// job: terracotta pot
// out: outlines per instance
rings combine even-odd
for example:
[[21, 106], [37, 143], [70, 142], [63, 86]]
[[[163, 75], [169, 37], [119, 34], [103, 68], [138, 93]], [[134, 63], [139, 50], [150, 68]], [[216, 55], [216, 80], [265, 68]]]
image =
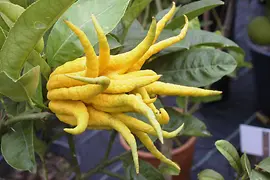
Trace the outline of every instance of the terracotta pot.
[[[190, 180], [190, 176], [193, 158], [194, 151], [195, 147], [196, 137], [191, 137], [184, 145], [178, 148], [172, 150], [172, 160], [178, 164], [179, 164], [181, 168], [181, 172], [179, 176], [173, 176], [172, 180]], [[138, 152], [139, 158], [148, 162], [157, 168], [159, 166], [160, 162], [159, 160], [154, 157], [151, 153], [139, 150]], [[120, 134], [119, 136], [120, 142], [124, 149], [129, 150], [130, 150], [130, 148], [126, 142]]]

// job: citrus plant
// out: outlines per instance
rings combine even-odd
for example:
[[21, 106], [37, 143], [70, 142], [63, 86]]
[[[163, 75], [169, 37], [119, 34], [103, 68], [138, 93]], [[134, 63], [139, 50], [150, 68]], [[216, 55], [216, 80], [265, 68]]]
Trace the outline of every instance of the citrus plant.
[[[64, 135], [68, 136], [69, 143], [72, 154], [72, 163], [77, 179], [85, 179], [96, 173], [105, 173], [116, 176], [121, 179], [131, 179], [136, 176], [151, 178], [153, 173], [163, 179], [162, 172], [175, 175], [180, 173], [181, 167], [164, 156], [154, 145], [155, 138], [150, 139], [149, 135], [157, 136], [160, 142], [165, 138], [170, 138], [182, 135], [195, 136], [209, 136], [206, 126], [198, 119], [189, 114], [182, 114], [163, 107], [159, 102], [160, 95], [188, 97], [193, 98], [208, 98], [223, 93], [218, 91], [203, 88], [215, 82], [234, 71], [237, 65], [233, 56], [226, 52], [228, 50], [240, 55], [244, 54], [242, 49], [232, 41], [217, 34], [201, 30], [198, 24], [198, 16], [212, 8], [224, 4], [218, 0], [203, 0], [190, 3], [181, 7], [171, 3], [168, 8], [161, 11], [152, 18], [146, 18], [143, 28], [138, 18], [152, 0], [98, 0], [63, 0], [53, 1], [49, 0], [27, 1], [7, 1], [0, 1], [0, 49], [0, 90], [2, 109], [0, 125], [1, 145], [1, 153], [9, 165], [18, 170], [36, 173], [37, 169], [36, 153], [43, 162], [44, 156], [52, 141]], [[92, 129], [113, 131], [104, 160], [97, 167], [81, 174], [75, 154], [73, 135], [77, 135]], [[148, 164], [138, 159], [137, 146], [134, 135], [139, 138], [143, 145], [157, 158], [169, 166], [158, 170]], [[131, 148], [132, 157], [126, 152], [111, 159], [107, 159], [117, 132], [121, 133]], [[125, 178], [107, 171], [104, 169], [118, 160], [123, 160], [127, 174]], [[177, 117], [172, 121], [169, 117]]]

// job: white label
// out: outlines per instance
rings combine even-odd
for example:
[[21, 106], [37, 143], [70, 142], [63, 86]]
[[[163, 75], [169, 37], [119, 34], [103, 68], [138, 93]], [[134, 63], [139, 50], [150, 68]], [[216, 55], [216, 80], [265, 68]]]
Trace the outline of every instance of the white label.
[[253, 126], [242, 124], [240, 126], [240, 140], [241, 150], [243, 153], [246, 152], [248, 154], [259, 156], [263, 156], [268, 157], [270, 153], [270, 147], [269, 149], [270, 141], [270, 129]]

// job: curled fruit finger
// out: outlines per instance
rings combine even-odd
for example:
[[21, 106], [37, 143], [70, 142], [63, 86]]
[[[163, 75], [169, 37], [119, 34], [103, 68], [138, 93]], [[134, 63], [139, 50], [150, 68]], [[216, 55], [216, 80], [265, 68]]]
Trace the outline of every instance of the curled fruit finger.
[[150, 108], [138, 97], [132, 94], [129, 95], [125, 94], [121, 94], [117, 95], [113, 94], [112, 95], [108, 94], [100, 94], [96, 96], [86, 101], [86, 102], [94, 105], [101, 106], [109, 108], [114, 108], [120, 106], [126, 106], [131, 107], [133, 111], [137, 112], [147, 117], [149, 121], [152, 125], [156, 131], [159, 139], [163, 144], [163, 138], [160, 125], [156, 119], [155, 115], [154, 114]]
[[71, 115], [75, 117], [77, 122], [77, 126], [74, 128], [65, 128], [64, 131], [71, 134], [78, 134], [83, 133], [86, 129], [88, 125], [88, 123], [89, 115], [86, 107], [85, 104], [80, 101], [50, 101], [49, 103], [49, 107], [51, 111], [57, 114], [64, 114]]

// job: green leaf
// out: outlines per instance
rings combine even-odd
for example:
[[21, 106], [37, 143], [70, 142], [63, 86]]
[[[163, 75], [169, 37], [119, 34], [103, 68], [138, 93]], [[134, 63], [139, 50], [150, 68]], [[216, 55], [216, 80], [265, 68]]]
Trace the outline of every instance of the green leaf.
[[40, 70], [39, 66], [33, 68], [25, 74], [18, 79], [19, 80], [14, 81], [4, 72], [0, 72], [0, 80], [1, 84], [0, 85], [0, 94], [2, 94], [17, 102], [28, 100], [35, 94], [39, 81], [39, 76]]
[[162, 162], [161, 162], [158, 168], [158, 169], [162, 174], [166, 174], [176, 176], [180, 174], [180, 170], [176, 168], [173, 166], [166, 164]]
[[9, 31], [9, 27], [6, 23], [1, 15], [0, 16], [0, 27], [3, 28], [4, 31], [8, 32]]
[[223, 176], [217, 172], [211, 169], [206, 169], [202, 171], [198, 174], [198, 180], [224, 180]]
[[219, 140], [215, 142], [215, 145], [219, 152], [227, 159], [230, 164], [235, 170], [239, 175], [243, 173], [242, 172], [241, 161], [238, 153], [234, 146], [229, 142], [225, 140]]
[[[5, 72], [13, 79], [18, 79], [22, 70], [24, 63], [27, 59], [40, 39], [41, 39], [44, 34], [63, 13], [75, 0], [60, 0], [56, 1], [44, 0], [39, 0], [34, 3], [25, 10], [17, 20], [13, 27], [10, 30], [7, 38], [0, 52], [0, 69]], [[15, 43], [18, 46], [14, 46]]]
[[[8, 2], [1, 2], [0, 0], [0, 13], [2, 13], [13, 23], [17, 20], [19, 16], [23, 13], [25, 9], [22, 7], [18, 5]], [[10, 26], [9, 28], [11, 28]]]
[[32, 136], [34, 137], [33, 141], [34, 147], [35, 152], [36, 152], [42, 161], [44, 161], [44, 156], [46, 152], [47, 148], [47, 145], [44, 143], [46, 142], [44, 142], [36, 137], [37, 136]]
[[[37, 75], [39, 76], [39, 82], [35, 92], [33, 96], [32, 97], [32, 98], [34, 102], [35, 103], [36, 103], [41, 106], [46, 106], [43, 103], [42, 85], [42, 79], [41, 74]], [[26, 72], [32, 69], [33, 67], [34, 69], [34, 66], [27, 62], [26, 62], [24, 67], [24, 71]]]
[[[111, 51], [116, 49], [122, 47], [122, 46], [117, 40], [115, 37], [109, 34], [106, 35]], [[98, 54], [99, 50], [99, 46], [97, 43], [94, 47], [95, 52]]]
[[100, 1], [92, 0], [79, 0], [70, 8], [67, 11], [56, 23], [53, 28], [49, 36], [46, 50], [47, 52], [48, 62], [51, 67], [56, 67], [66, 62], [82, 56], [84, 52], [79, 40], [75, 34], [64, 24], [63, 20], [67, 19], [68, 20], [85, 32], [85, 33], [93, 46], [98, 42], [97, 36], [93, 26], [91, 18], [91, 14], [95, 15], [97, 19], [105, 34], [106, 34], [113, 30], [119, 22], [123, 16], [127, 7], [129, 0], [98, 0]]
[[125, 28], [129, 28], [130, 26], [133, 22], [141, 13], [149, 4], [152, 0], [136, 0], [134, 1], [133, 1], [132, 5], [128, 8], [125, 14], [122, 19], [123, 25], [124, 23]]
[[[4, 15], [4, 19], [10, 28], [12, 28], [14, 24], [19, 17], [25, 10], [24, 8], [18, 5], [7, 2], [0, 2], [0, 14]], [[41, 52], [43, 50], [44, 46], [44, 44], [43, 39], [40, 39], [37, 44], [35, 48], [38, 52]]]
[[250, 162], [245, 152], [241, 157], [241, 162], [242, 168], [248, 176], [249, 174], [250, 176], [251, 171], [251, 167]]
[[184, 85], [189, 86], [201, 87], [209, 85], [217, 81], [226, 75], [231, 73], [236, 67], [236, 63], [232, 56], [227, 53], [223, 52], [219, 50], [207, 48], [192, 48], [190, 50], [172, 53], [161, 57], [155, 60], [148, 64], [146, 64], [144, 68], [148, 68], [152, 69], [163, 76], [159, 79], [165, 82]]
[[213, 8], [224, 4], [222, 1], [218, 0], [202, 0], [191, 3], [190, 3], [181, 7], [180, 7], [175, 16], [172, 20], [166, 27], [168, 29], [173, 29], [180, 28], [184, 23], [184, 16], [182, 15], [186, 15], [187, 16], [189, 20], [191, 20], [196, 17]]
[[32, 66], [36, 67], [34, 66], [40, 66], [40, 71], [46, 80], [48, 80], [49, 76], [51, 72], [51, 68], [50, 67], [45, 60], [46, 59], [43, 59], [37, 51], [33, 50], [29, 57], [28, 56], [27, 62], [29, 62]]
[[[188, 30], [187, 34], [183, 40], [167, 48], [156, 55], [152, 58], [155, 58], [174, 52], [182, 50], [187, 50], [193, 47], [208, 46], [212, 47], [225, 49], [230, 50], [239, 54], [242, 54], [243, 57], [245, 53], [236, 43], [229, 39], [223, 36], [219, 35], [215, 33], [202, 30], [191, 29], [189, 30]], [[161, 38], [158, 39], [162, 40], [176, 35], [180, 32], [179, 28], [174, 31], [168, 30], [164, 30], [161, 34]]]
[[2, 48], [2, 44], [3, 45], [6, 38], [6, 36], [3, 29], [0, 27], [0, 50]]
[[122, 52], [126, 52], [132, 49], [138, 45], [145, 37], [147, 33], [148, 32], [144, 30], [142, 26], [138, 20], [134, 20], [134, 21], [131, 26], [128, 30], [127, 34], [125, 38], [124, 45], [123, 43], [124, 47], [122, 50]]
[[164, 178], [162, 174], [157, 169], [147, 162], [143, 161], [144, 160], [139, 160], [140, 169], [140, 173], [138, 174], [136, 174], [136, 173], [134, 165], [133, 160], [130, 154], [128, 156], [124, 156], [121, 160], [123, 161], [123, 165], [125, 170], [126, 178], [126, 180], [164, 180]]
[[[221, 100], [222, 96], [220, 95], [216, 95], [212, 96], [198, 97], [188, 97], [189, 102], [196, 103], [207, 103], [216, 101]], [[184, 103], [183, 105], [185, 97], [181, 96], [178, 96], [176, 100], [177, 103], [179, 107], [184, 107]]]
[[257, 170], [252, 170], [250, 176], [250, 180], [269, 180], [270, 178], [270, 174], [262, 172], [256, 171]]
[[17, 4], [25, 8], [28, 6], [28, 0], [11, 0], [9, 1], [15, 4]]
[[191, 29], [195, 29], [200, 30], [201, 28], [200, 22], [198, 17], [197, 17], [193, 19], [189, 22], [189, 27], [188, 25], [189, 31]]
[[20, 122], [14, 125], [13, 128], [14, 131], [10, 130], [9, 132], [2, 136], [1, 145], [1, 151], [3, 156], [8, 164], [14, 168], [18, 170], [28, 170], [34, 173], [36, 170], [36, 165], [34, 153], [33, 136], [33, 122], [31, 121], [27, 121], [23, 122]]
[[257, 165], [255, 166], [258, 168], [262, 169], [262, 170], [267, 172], [270, 173], [270, 157], [269, 157], [267, 158], [266, 158], [263, 160]]
[[26, 110], [27, 102], [15, 102], [10, 99], [6, 97], [4, 97], [3, 100], [4, 100], [4, 104], [5, 104], [4, 108], [8, 116], [9, 117], [13, 117], [25, 112]]
[[207, 131], [207, 128], [205, 124], [201, 121], [195, 117], [191, 115], [185, 114], [183, 114], [172, 108], [168, 107], [166, 108], [165, 108], [168, 113], [170, 117], [170, 119], [169, 123], [164, 125], [163, 128], [164, 130], [168, 131], [172, 131], [179, 127], [184, 123], [184, 127], [180, 134], [182, 135], [189, 136], [195, 136], [206, 137], [211, 136], [210, 132]]

